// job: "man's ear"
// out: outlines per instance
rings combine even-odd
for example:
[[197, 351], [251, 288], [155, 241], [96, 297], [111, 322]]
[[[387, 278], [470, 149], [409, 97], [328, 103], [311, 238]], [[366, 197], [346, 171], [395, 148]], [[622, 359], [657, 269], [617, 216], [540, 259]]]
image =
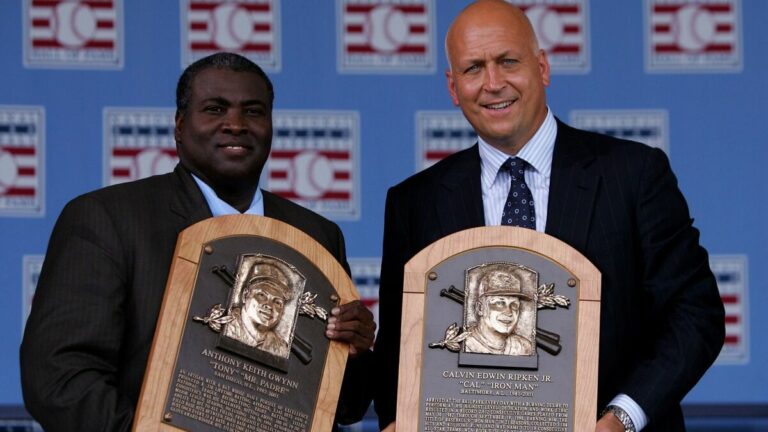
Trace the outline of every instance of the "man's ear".
[[184, 121], [183, 114], [181, 113], [177, 110], [175, 114], [175, 118], [174, 137], [176, 143], [178, 144], [181, 140], [181, 129]]
[[478, 299], [475, 304], [475, 311], [476, 315], [480, 317], [485, 315], [484, 305], [482, 300]]
[[455, 85], [455, 81], [451, 70], [449, 67], [445, 72], [449, 94], [454, 105], [459, 107], [459, 101], [456, 90]]

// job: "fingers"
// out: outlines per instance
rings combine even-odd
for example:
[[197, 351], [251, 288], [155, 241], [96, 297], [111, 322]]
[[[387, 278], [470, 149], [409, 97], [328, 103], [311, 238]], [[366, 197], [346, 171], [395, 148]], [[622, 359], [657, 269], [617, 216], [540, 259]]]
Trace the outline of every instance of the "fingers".
[[326, 329], [326, 336], [330, 339], [347, 343], [350, 345], [350, 356], [354, 357], [366, 351], [371, 347], [373, 343], [376, 326], [374, 322], [372, 313], [359, 301], [355, 301], [333, 308]]

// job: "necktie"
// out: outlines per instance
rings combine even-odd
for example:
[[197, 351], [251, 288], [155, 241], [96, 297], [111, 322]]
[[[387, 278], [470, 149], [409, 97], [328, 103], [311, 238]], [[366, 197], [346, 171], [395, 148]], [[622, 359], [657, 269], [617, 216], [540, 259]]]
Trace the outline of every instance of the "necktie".
[[535, 219], [534, 202], [531, 192], [525, 182], [524, 174], [526, 168], [529, 164], [522, 159], [516, 157], [507, 159], [502, 165], [500, 169], [505, 169], [509, 172], [511, 179], [511, 185], [507, 199], [503, 209], [501, 225], [517, 226], [531, 229], [535, 229]]

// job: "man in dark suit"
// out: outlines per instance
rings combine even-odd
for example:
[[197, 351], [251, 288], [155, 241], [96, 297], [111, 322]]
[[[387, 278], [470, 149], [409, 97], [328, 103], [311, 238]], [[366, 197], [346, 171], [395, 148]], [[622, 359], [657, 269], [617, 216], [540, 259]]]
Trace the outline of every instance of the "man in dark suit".
[[[520, 10], [500, 0], [477, 1], [463, 10], [448, 30], [446, 45], [450, 69], [446, 73], [450, 95], [480, 137], [477, 145], [455, 154], [390, 189], [387, 197], [380, 291], [380, 329], [375, 346], [379, 375], [375, 404], [381, 427], [389, 426], [395, 417], [404, 264], [424, 247], [445, 236], [472, 227], [500, 224], [505, 207], [521, 208], [517, 190], [529, 189], [535, 207], [531, 227], [560, 239], [582, 252], [602, 272], [601, 336], [598, 393], [598, 431], [684, 431], [680, 402], [716, 358], [724, 339], [724, 313], [705, 250], [698, 244], [698, 235], [664, 152], [640, 144], [574, 129], [555, 119], [546, 104], [545, 91], [551, 76], [545, 52], [539, 49], [530, 23]], [[510, 158], [523, 166], [526, 186], [520, 186], [505, 168]]]
[[[188, 226], [212, 216], [241, 213], [260, 214], [291, 224], [319, 241], [349, 272], [342, 234], [335, 224], [297, 205], [258, 188], [258, 182], [271, 147], [273, 90], [270, 80], [258, 66], [243, 57], [221, 52], [190, 65], [178, 80], [175, 136], [180, 163], [172, 173], [101, 189], [76, 198], [66, 205], [53, 231], [21, 349], [22, 385], [26, 407], [47, 431], [126, 431], [131, 427], [178, 234]], [[326, 333], [329, 338], [349, 343], [352, 360], [348, 363], [336, 420], [349, 423], [362, 417], [370, 399], [360, 377], [369, 372], [367, 365], [375, 326], [370, 312], [357, 301], [333, 309]]]

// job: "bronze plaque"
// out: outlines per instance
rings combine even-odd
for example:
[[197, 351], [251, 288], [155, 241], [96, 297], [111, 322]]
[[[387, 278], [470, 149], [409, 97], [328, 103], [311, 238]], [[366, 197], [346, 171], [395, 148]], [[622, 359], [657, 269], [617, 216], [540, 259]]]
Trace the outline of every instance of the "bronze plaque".
[[459, 232], [433, 243], [418, 254], [406, 265], [398, 395], [397, 431], [423, 431], [427, 432], [528, 431], [570, 432], [594, 429], [596, 412], [597, 358], [599, 330], [599, 273], [589, 262], [567, 245], [547, 235], [521, 228], [485, 227]]
[[504, 430], [528, 430], [571, 431], [572, 417], [570, 408], [574, 394], [573, 363], [577, 305], [571, 303], [578, 289], [567, 284], [572, 275], [540, 256], [509, 248], [484, 248], [461, 254], [443, 262], [432, 270], [437, 279], [428, 283], [426, 295], [424, 368], [422, 372], [422, 431], [452, 430], [457, 431], [495, 430], [497, 424]]
[[189, 309], [165, 404], [163, 421], [183, 430], [196, 431], [309, 431], [329, 343], [324, 334], [328, 311], [337, 304], [339, 296], [326, 278], [311, 262], [291, 248], [268, 238], [249, 236], [217, 239], [206, 244], [201, 255]]

